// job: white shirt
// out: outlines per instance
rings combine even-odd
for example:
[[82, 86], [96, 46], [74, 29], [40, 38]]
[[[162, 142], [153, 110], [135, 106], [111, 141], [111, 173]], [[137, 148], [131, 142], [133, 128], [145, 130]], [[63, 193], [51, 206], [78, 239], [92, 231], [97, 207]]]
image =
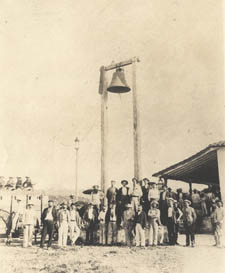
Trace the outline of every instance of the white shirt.
[[52, 208], [48, 208], [47, 214], [45, 218], [45, 220], [49, 220], [53, 221], [52, 210]]
[[172, 217], [173, 215], [173, 209], [174, 208], [170, 207], [168, 209], [168, 217]]
[[158, 200], [159, 198], [159, 190], [157, 189], [150, 189], [148, 195], [148, 199], [151, 200], [149, 199], [154, 199]]

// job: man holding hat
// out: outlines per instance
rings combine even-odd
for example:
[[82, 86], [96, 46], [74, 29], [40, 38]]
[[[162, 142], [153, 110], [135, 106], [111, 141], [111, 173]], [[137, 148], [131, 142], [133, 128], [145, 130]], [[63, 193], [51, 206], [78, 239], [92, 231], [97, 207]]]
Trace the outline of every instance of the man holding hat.
[[127, 187], [128, 183], [128, 181], [127, 180], [123, 180], [121, 181], [122, 187], [118, 190], [117, 199], [117, 204], [116, 208], [117, 218], [117, 224], [118, 228], [121, 227], [121, 220], [127, 203], [128, 205], [129, 201], [129, 187]]
[[190, 241], [191, 239], [191, 243], [192, 247], [194, 247], [195, 241], [195, 224], [197, 217], [194, 208], [190, 207], [191, 203], [192, 202], [186, 199], [187, 200], [184, 200], [183, 218], [185, 231], [186, 235], [186, 246], [188, 246], [190, 245]]
[[24, 232], [23, 243], [23, 247], [31, 247], [32, 245], [32, 240], [33, 236], [34, 228], [37, 223], [38, 220], [35, 212], [33, 208], [34, 203], [29, 203], [27, 204], [27, 208], [25, 211], [23, 215], [22, 224], [23, 222]]
[[40, 247], [43, 248], [44, 246], [46, 235], [48, 234], [49, 239], [48, 242], [48, 247], [51, 247], [53, 237], [54, 225], [57, 221], [57, 212], [53, 205], [54, 204], [53, 200], [49, 200], [48, 203], [48, 208], [45, 208], [42, 213], [41, 217], [41, 221], [43, 225], [42, 235], [41, 240]]

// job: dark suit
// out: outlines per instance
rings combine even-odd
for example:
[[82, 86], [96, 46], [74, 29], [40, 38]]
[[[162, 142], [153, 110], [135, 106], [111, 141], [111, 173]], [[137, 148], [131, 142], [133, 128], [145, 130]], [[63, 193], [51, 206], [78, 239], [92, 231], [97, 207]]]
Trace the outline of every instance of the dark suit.
[[55, 208], [53, 207], [51, 212], [52, 220], [47, 220], [45, 219], [47, 215], [48, 211], [49, 208], [45, 208], [41, 216], [41, 221], [43, 225], [42, 235], [41, 239], [41, 243], [40, 246], [43, 247], [44, 247], [45, 240], [47, 233], [49, 238], [48, 243], [48, 247], [50, 247], [52, 243], [53, 234], [54, 230], [54, 224], [56, 223], [57, 219], [57, 212]]
[[144, 213], [145, 211], [146, 215], [149, 209], [149, 205], [148, 194], [148, 188], [147, 188], [144, 186], [142, 186], [142, 192], [143, 194], [141, 198], [141, 204], [143, 207]]
[[134, 220], [135, 224], [139, 224], [137, 223], [141, 224], [142, 228], [144, 229], [146, 227], [147, 221], [147, 217], [145, 212], [143, 210], [139, 215], [138, 212], [135, 214], [135, 216]]
[[123, 215], [124, 209], [125, 211], [126, 204], [128, 204], [130, 200], [129, 199], [129, 189], [128, 187], [124, 187], [126, 188], [126, 193], [124, 196], [122, 190], [123, 187], [122, 187], [118, 190], [117, 197], [117, 204], [116, 208], [117, 222], [118, 228], [121, 224], [121, 220]]
[[167, 192], [162, 191], [160, 194], [159, 206], [160, 212], [160, 218], [161, 222], [163, 225], [167, 225], [168, 215], [168, 209], [167, 198], [169, 197], [169, 193]]

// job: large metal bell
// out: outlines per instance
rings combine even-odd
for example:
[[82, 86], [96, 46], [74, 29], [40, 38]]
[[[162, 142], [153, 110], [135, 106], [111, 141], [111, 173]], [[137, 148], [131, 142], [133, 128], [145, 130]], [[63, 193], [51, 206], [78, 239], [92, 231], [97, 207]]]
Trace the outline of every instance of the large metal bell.
[[115, 93], [122, 93], [129, 92], [131, 90], [127, 83], [125, 79], [124, 69], [120, 68], [117, 68], [113, 75], [111, 83], [107, 89], [107, 91]]

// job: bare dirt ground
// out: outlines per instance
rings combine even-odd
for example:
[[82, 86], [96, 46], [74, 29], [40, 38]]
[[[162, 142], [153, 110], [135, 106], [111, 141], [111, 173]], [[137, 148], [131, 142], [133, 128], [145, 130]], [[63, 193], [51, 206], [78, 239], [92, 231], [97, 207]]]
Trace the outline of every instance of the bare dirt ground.
[[225, 248], [219, 248], [213, 247], [213, 236], [207, 235], [198, 235], [196, 239], [196, 248], [189, 248], [183, 247], [184, 241], [184, 237], [182, 234], [179, 241], [181, 246], [169, 246], [149, 247], [144, 249], [133, 247], [129, 248], [125, 247], [77, 246], [73, 247], [69, 246], [65, 249], [56, 249], [56, 246], [51, 249], [41, 249], [37, 246], [25, 249], [21, 247], [21, 242], [14, 243], [10, 246], [5, 246], [2, 242], [0, 245], [0, 251], [1, 263], [0, 272], [5, 273], [34, 273], [38, 272], [63, 273], [85, 272], [106, 273], [126, 273], [131, 272], [172, 273], [199, 273], [204, 272], [211, 273], [215, 272], [220, 273], [225, 273], [225, 263], [223, 259], [225, 256]]

